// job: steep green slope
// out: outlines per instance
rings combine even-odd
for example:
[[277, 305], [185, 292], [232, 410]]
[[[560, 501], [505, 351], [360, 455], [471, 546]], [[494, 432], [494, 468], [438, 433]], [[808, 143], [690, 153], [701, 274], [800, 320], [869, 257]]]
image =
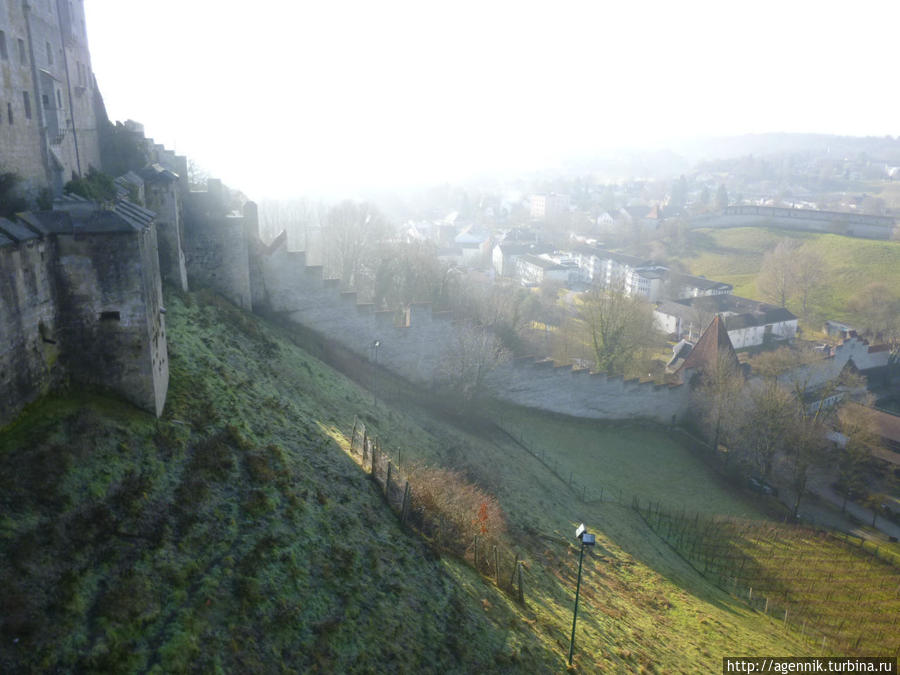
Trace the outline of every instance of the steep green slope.
[[[171, 364], [170, 395], [162, 421], [100, 396], [59, 396], [37, 403], [0, 437], [0, 670], [156, 671], [344, 671], [553, 672], [565, 668], [577, 558], [571, 530], [582, 519], [598, 534], [598, 549], [586, 559], [575, 663], [587, 671], [718, 669], [724, 654], [801, 653], [807, 649], [777, 623], [709, 585], [648, 528], [626, 503], [584, 502], [561, 479], [504, 433], [437, 414], [385, 375], [376, 406], [371, 394], [294, 346], [287, 333], [206, 293], [169, 295], [167, 301]], [[356, 415], [363, 419], [395, 458], [454, 467], [498, 497], [511, 525], [507, 545], [525, 559], [526, 607], [520, 607], [463, 563], [436, 556], [415, 536], [402, 530], [371, 482], [344, 452]], [[663, 442], [674, 469], [689, 461], [685, 449], [658, 432], [583, 426], [575, 437], [564, 435], [565, 419], [528, 414], [532, 437], [562, 457], [573, 449], [566, 444], [598, 442], [597, 463], [582, 449], [572, 455], [573, 469], [601, 476], [605, 461], [618, 464], [608, 477], [639, 489], [642, 457], [629, 448]], [[701, 494], [714, 478], [697, 468], [677, 475], [679, 495]], [[716, 487], [708, 507], [746, 514], [748, 506]], [[657, 491], [666, 479], [658, 466], [648, 489]]]
[[494, 625], [418, 539], [402, 531], [375, 489], [333, 439], [361, 408], [365, 393], [237, 310], [206, 295], [168, 298], [172, 386], [163, 421], [104, 398], [75, 396], [47, 400], [29, 410], [0, 441], [0, 494], [3, 500], [0, 541], [1, 670], [183, 671], [224, 669], [237, 672], [274, 671], [413, 670], [424, 667], [454, 671], [496, 667], [508, 651], [505, 630]]

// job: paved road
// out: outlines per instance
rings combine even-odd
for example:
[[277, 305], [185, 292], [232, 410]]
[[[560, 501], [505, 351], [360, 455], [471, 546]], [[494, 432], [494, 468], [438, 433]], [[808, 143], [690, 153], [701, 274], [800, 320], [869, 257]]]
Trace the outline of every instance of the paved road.
[[[861, 525], [854, 524], [840, 509], [844, 499], [830, 487], [830, 480], [825, 472], [813, 471], [808, 482], [808, 490], [813, 496], [812, 500], [808, 495], [802, 500], [799, 511], [802, 519], [817, 524], [840, 530], [871, 540], [878, 541], [879, 537]], [[845, 511], [868, 528], [871, 528], [873, 511], [848, 500]], [[876, 529], [885, 535], [900, 538], [900, 527], [880, 515], [876, 521]], [[780, 499], [789, 509], [793, 507], [794, 495], [789, 489], [780, 489]]]

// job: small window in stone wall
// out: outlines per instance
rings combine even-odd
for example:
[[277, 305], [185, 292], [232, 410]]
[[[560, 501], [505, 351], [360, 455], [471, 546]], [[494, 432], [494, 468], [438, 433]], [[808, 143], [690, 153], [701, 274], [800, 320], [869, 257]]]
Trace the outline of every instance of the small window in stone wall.
[[25, 115], [26, 119], [31, 119], [32, 116], [31, 111], [31, 103], [30, 99], [29, 92], [23, 90], [23, 99]]
[[100, 313], [100, 321], [120, 321], [120, 311], [104, 311]]
[[7, 103], [8, 124], [12, 125], [13, 123], [13, 114], [12, 105], [11, 103]]
[[0, 57], [4, 60], [8, 60], [8, 53], [7, 49], [5, 32], [0, 30]]
[[20, 63], [24, 65], [28, 63], [27, 58], [27, 54], [24, 40], [20, 38], [17, 39], [18, 45], [19, 57]]

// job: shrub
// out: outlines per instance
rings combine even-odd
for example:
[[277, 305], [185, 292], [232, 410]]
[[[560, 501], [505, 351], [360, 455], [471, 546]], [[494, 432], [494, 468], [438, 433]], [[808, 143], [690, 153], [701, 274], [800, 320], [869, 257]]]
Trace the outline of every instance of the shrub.
[[477, 535], [487, 541], [497, 541], [506, 530], [505, 518], [496, 499], [465, 479], [459, 472], [438, 468], [413, 468], [409, 479], [412, 486], [412, 509], [422, 520], [423, 529], [434, 534], [440, 533], [442, 546], [459, 555], [463, 554]]

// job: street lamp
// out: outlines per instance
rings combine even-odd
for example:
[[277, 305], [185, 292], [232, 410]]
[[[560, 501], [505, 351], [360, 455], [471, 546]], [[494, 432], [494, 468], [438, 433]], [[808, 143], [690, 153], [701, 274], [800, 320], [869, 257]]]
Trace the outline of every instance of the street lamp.
[[593, 546], [595, 543], [595, 535], [591, 534], [587, 532], [584, 524], [582, 522], [576, 530], [575, 536], [581, 541], [581, 546], [578, 571], [572, 629], [570, 643], [570, 647], [568, 659], [568, 665], [571, 666], [573, 657], [575, 633], [582, 568], [584, 551], [586, 546]]
[[373, 394], [374, 404], [377, 405], [377, 365], [378, 367], [377, 359], [378, 349], [381, 344], [379, 339], [375, 339], [372, 344], [374, 357], [373, 384]]

